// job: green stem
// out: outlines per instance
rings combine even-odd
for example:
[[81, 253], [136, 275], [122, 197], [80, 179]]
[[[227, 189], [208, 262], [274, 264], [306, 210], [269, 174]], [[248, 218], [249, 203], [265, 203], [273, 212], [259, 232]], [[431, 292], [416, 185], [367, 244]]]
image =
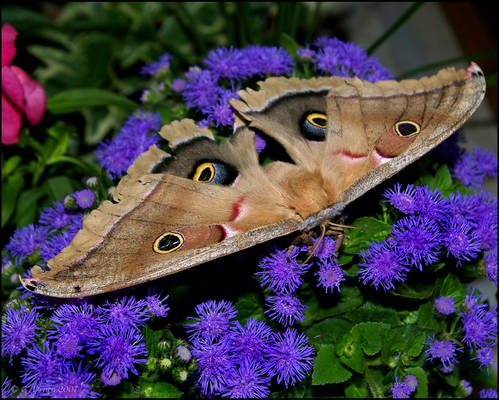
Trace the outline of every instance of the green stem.
[[365, 378], [368, 384], [370, 390], [374, 398], [382, 398], [383, 394], [381, 390], [377, 385], [371, 375], [369, 369], [368, 363], [364, 361], [365, 371]]
[[398, 28], [404, 24], [406, 20], [408, 20], [412, 15], [416, 11], [425, 3], [423, 2], [414, 2], [398, 19], [398, 20], [389, 27], [384, 34], [381, 35], [367, 50], [367, 54], [370, 55], [389, 37], [398, 30]]

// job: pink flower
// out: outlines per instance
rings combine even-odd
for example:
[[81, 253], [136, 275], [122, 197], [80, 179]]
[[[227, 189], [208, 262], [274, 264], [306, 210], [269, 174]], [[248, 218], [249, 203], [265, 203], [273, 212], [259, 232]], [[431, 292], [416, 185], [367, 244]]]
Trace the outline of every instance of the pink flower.
[[14, 42], [18, 32], [9, 24], [2, 25], [1, 37], [2, 41], [2, 52], [1, 56], [2, 74], [2, 89], [1, 100], [2, 122], [2, 145], [8, 145], [17, 143], [22, 120], [22, 115], [25, 114], [30, 124], [34, 125], [40, 122], [45, 112], [47, 99], [45, 91], [41, 84], [29, 77], [25, 71], [18, 67], [10, 64], [16, 53], [16, 48]]

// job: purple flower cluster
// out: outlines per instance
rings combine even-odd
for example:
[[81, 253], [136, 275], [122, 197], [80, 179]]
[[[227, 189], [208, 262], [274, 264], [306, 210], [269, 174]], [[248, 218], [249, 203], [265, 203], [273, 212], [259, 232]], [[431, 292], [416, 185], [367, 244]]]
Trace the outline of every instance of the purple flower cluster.
[[486, 176], [497, 178], [497, 156], [490, 150], [477, 147], [472, 150], [472, 152], [463, 154], [456, 162], [452, 171], [454, 176], [461, 181], [464, 185], [470, 189], [476, 189], [481, 186]]
[[[458, 266], [464, 261], [469, 261], [478, 257], [482, 251], [496, 249], [497, 245], [497, 199], [489, 193], [481, 192], [466, 196], [460, 193], [452, 194], [446, 199], [438, 189], [432, 190], [425, 186], [408, 185], [404, 189], [398, 182], [394, 187], [385, 191], [384, 196], [391, 205], [406, 215], [393, 225], [391, 237], [381, 243], [373, 243], [370, 248], [360, 253], [363, 260], [360, 264], [359, 276], [364, 284], [369, 283], [377, 288], [381, 286], [385, 290], [393, 290], [395, 281], [404, 281], [410, 268], [420, 269], [439, 260], [441, 250], [446, 251], [446, 255], [455, 259]], [[491, 256], [488, 260], [487, 275], [494, 279], [494, 261]]]
[[16, 356], [26, 347], [26, 356], [21, 357], [22, 372], [21, 379], [23, 396], [44, 396], [49, 394], [54, 397], [96, 397], [100, 395], [92, 390], [97, 371], [90, 371], [90, 365], [96, 366], [103, 385], [115, 385], [132, 373], [138, 375], [137, 365], [146, 363], [147, 353], [145, 342], [140, 330], [151, 315], [165, 316], [169, 307], [164, 303], [168, 296], [162, 298], [156, 294], [152, 294], [146, 298], [138, 300], [133, 297], [122, 297], [113, 302], [108, 301], [98, 307], [86, 302], [66, 303], [56, 307], [50, 318], [46, 332], [46, 339], [41, 346], [33, 343], [37, 340], [39, 327], [35, 324], [40, 315], [35, 311], [28, 312], [23, 305], [20, 310], [8, 309], [4, 324], [2, 324], [2, 355]]
[[95, 151], [95, 155], [100, 164], [108, 173], [111, 178], [119, 177], [123, 174], [139, 155], [146, 151], [152, 145], [158, 144], [159, 139], [158, 135], [149, 135], [149, 132], [154, 132], [160, 129], [162, 120], [158, 113], [153, 113], [143, 112], [139, 110], [137, 113], [130, 116], [121, 129], [119, 134], [112, 139], [100, 143]]
[[479, 368], [485, 367], [488, 369], [492, 363], [494, 352], [494, 347], [497, 343], [497, 311], [496, 306], [492, 308], [485, 303], [481, 303], [482, 296], [474, 293], [474, 289], [466, 296], [463, 309], [460, 315], [462, 324], [463, 334], [462, 342], [467, 345], [474, 354], [473, 359], [479, 362]]
[[342, 77], [357, 77], [360, 79], [375, 82], [379, 80], [393, 79], [393, 75], [384, 67], [381, 64], [377, 58], [367, 55], [366, 51], [361, 47], [349, 42], [344, 42], [336, 38], [320, 37], [310, 45], [298, 50], [298, 56], [303, 60], [309, 60], [314, 66], [315, 70], [322, 74], [329, 74]]
[[251, 45], [243, 49], [237, 49], [233, 47], [225, 48], [218, 48], [209, 52], [207, 56], [203, 61], [207, 68], [192, 67], [185, 74], [187, 81], [184, 87], [174, 90], [181, 91], [187, 106], [201, 112], [205, 118], [200, 122], [201, 126], [206, 127], [213, 123], [217, 126], [231, 126], [234, 122], [233, 111], [228, 100], [238, 98], [237, 91], [243, 81], [257, 77], [290, 75], [294, 69], [294, 62], [292, 58], [283, 48], [255, 45]]
[[169, 53], [165, 53], [159, 57], [158, 61], [147, 64], [146, 65], [142, 67], [141, 71], [139, 73], [142, 75], [157, 75], [160, 71], [168, 69], [170, 66], [170, 62], [172, 61], [172, 57]]
[[424, 344], [428, 346], [428, 350], [425, 350], [425, 354], [428, 360], [432, 361], [435, 359], [440, 359], [442, 366], [448, 369], [452, 365], [453, 365], [457, 362], [456, 358], [457, 352], [461, 352], [464, 350], [460, 347], [457, 347], [457, 343], [451, 340], [444, 340], [440, 341], [436, 340], [434, 334], [425, 340]]
[[395, 377], [395, 382], [391, 390], [393, 398], [409, 398], [411, 394], [415, 391], [418, 385], [417, 377], [414, 375], [407, 375], [403, 381], [398, 382], [398, 376]]
[[217, 396], [237, 398], [263, 398], [269, 396], [271, 379], [275, 376], [277, 383], [284, 383], [285, 387], [292, 386], [305, 378], [312, 368], [314, 351], [305, 335], [291, 328], [287, 328], [283, 333], [276, 333], [264, 322], [249, 318], [244, 325], [234, 320], [237, 316], [237, 311], [230, 302], [212, 300], [199, 304], [196, 308], [197, 317], [189, 318], [194, 322], [186, 326], [192, 346], [192, 354], [197, 359], [199, 367], [198, 385], [202, 393], [207, 396]]

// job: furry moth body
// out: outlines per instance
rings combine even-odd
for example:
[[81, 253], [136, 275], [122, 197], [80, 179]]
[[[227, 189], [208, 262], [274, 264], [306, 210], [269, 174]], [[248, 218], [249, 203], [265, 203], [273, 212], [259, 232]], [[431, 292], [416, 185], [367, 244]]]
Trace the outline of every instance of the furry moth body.
[[[163, 127], [159, 134], [168, 141], [174, 156], [153, 146], [136, 160], [119, 183], [113, 195], [115, 202], [105, 201], [85, 218], [83, 228], [60, 254], [47, 262], [49, 270], [45, 272], [37, 265], [31, 269], [32, 277], [20, 279], [27, 289], [44, 295], [56, 297], [77, 297], [93, 295], [135, 285], [165, 276], [295, 231], [313, 227], [339, 214], [346, 205], [423, 155], [448, 137], [468, 119], [482, 101], [485, 91], [485, 82], [482, 71], [475, 63], [458, 72], [452, 68], [442, 70], [436, 75], [415, 80], [366, 82], [355, 79], [332, 77], [301, 80], [294, 78], [271, 78], [259, 83], [259, 91], [249, 89], [239, 92], [240, 99], [231, 101], [236, 117], [234, 137], [217, 145], [210, 130], [200, 128], [191, 120], [177, 121]], [[292, 162], [276, 161], [261, 167], [254, 143], [254, 130], [258, 130], [279, 143]]]

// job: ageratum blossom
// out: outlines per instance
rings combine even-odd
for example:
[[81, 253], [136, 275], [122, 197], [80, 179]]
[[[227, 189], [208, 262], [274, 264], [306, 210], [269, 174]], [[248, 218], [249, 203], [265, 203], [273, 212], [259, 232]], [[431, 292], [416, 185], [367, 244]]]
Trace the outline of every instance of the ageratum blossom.
[[426, 360], [432, 361], [435, 359], [441, 359], [442, 365], [448, 368], [449, 366], [454, 364], [457, 362], [456, 358], [456, 352], [461, 351], [463, 348], [457, 347], [456, 343], [450, 340], [446, 340], [440, 341], [436, 340], [434, 335], [427, 338], [423, 343], [429, 347], [425, 350]]
[[16, 265], [20, 265], [25, 258], [31, 255], [36, 251], [41, 248], [49, 235], [49, 231], [47, 227], [30, 224], [16, 230], [5, 247], [5, 248], [14, 258]]
[[233, 326], [231, 327], [226, 339], [230, 343], [231, 351], [237, 356], [238, 360], [255, 360], [263, 364], [269, 344], [270, 338], [272, 334], [272, 330], [263, 321], [259, 321], [253, 318], [249, 318], [243, 327], [238, 321], [234, 321]]
[[225, 386], [222, 392], [222, 397], [237, 398], [267, 398], [270, 393], [269, 389], [270, 383], [270, 378], [264, 374], [263, 365], [254, 360], [244, 360], [236, 370], [234, 370], [227, 376]]
[[29, 311], [27, 309], [24, 305], [21, 305], [20, 309], [8, 308], [6, 312], [5, 319], [2, 318], [2, 341], [1, 352], [2, 356], [9, 355], [12, 362], [12, 356], [17, 355], [26, 347], [37, 340], [39, 327], [37, 325], [37, 321], [40, 315], [34, 309]]
[[308, 307], [302, 304], [299, 299], [292, 294], [288, 293], [280, 294], [274, 296], [269, 296], [266, 300], [266, 304], [270, 308], [263, 313], [270, 315], [269, 316], [271, 320], [277, 321], [285, 327], [293, 324], [298, 321], [302, 322], [305, 320], [304, 311]]
[[91, 384], [95, 379], [95, 374], [88, 371], [89, 366], [82, 367], [82, 363], [81, 362], [76, 366], [72, 364], [63, 367], [61, 373], [56, 376], [50, 386], [51, 392], [51, 397], [56, 398], [94, 398], [99, 397], [99, 393], [93, 391]]
[[131, 327], [136, 328], [144, 324], [149, 319], [148, 312], [145, 300], [141, 299], [137, 300], [132, 296], [128, 298], [126, 297], [121, 298], [112, 303], [107, 300], [103, 305], [98, 307], [97, 312], [103, 319], [108, 320], [113, 324], [126, 328], [127, 327]]
[[340, 292], [340, 283], [345, 280], [343, 270], [339, 266], [335, 258], [330, 260], [321, 260], [319, 263], [319, 271], [316, 272], [316, 276], [318, 277], [318, 282], [317, 287], [322, 286], [327, 293], [329, 289], [332, 293], [335, 288]]
[[208, 340], [216, 339], [228, 331], [230, 321], [236, 317], [237, 311], [232, 303], [223, 300], [219, 302], [212, 300], [196, 305], [195, 310], [198, 317], [189, 317], [188, 319], [195, 322], [186, 325], [190, 340], [201, 338]]

